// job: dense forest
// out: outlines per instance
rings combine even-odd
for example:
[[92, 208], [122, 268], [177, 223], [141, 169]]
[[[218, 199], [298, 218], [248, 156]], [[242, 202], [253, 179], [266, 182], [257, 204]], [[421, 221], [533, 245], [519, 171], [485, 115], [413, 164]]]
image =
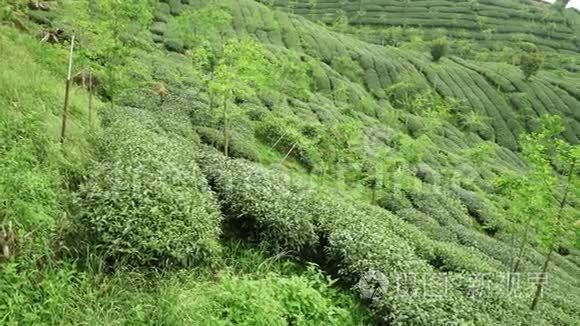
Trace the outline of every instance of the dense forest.
[[580, 325], [580, 13], [565, 0], [548, 3], [537, 0], [1, 0], [0, 9], [0, 325]]

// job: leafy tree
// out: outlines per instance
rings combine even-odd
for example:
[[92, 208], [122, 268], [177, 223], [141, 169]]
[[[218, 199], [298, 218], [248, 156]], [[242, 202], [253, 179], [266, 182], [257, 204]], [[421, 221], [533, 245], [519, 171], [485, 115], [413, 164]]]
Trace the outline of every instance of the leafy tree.
[[138, 0], [101, 0], [103, 1], [77, 2], [66, 3], [66, 9], [75, 13], [65, 17], [75, 17], [63, 23], [73, 26], [74, 32], [81, 35], [83, 43], [81, 49], [83, 59], [104, 68], [105, 78], [103, 85], [105, 94], [110, 100], [113, 108], [115, 98], [122, 89], [124, 85], [118, 74], [128, 64], [131, 53], [128, 46], [133, 33], [150, 25], [152, 20], [153, 0], [142, 1]]
[[229, 126], [232, 104], [231, 102], [237, 98], [243, 98], [255, 94], [256, 90], [265, 89], [271, 85], [270, 73], [272, 64], [266, 59], [265, 50], [260, 44], [253, 40], [233, 40], [225, 43], [222, 56], [218, 61], [212, 73], [212, 77], [208, 84], [209, 90], [213, 99], [219, 101], [222, 108], [223, 119], [224, 153], [227, 157], [229, 150]]
[[448, 48], [448, 41], [444, 38], [440, 38], [431, 42], [431, 48], [430, 50], [432, 58], [434, 62], [439, 62], [440, 59], [447, 54]]
[[220, 37], [220, 33], [224, 26], [228, 25], [232, 20], [231, 14], [223, 8], [216, 2], [211, 2], [200, 9], [194, 9], [186, 10], [168, 24], [168, 34], [182, 42], [186, 48], [193, 48], [193, 47], [207, 44]]
[[561, 10], [565, 9], [570, 1], [571, 0], [556, 0], [553, 4], [553, 5], [557, 10]]
[[[523, 176], [503, 176], [498, 180], [497, 185], [512, 201], [511, 214], [516, 230], [520, 234], [520, 243], [512, 271], [517, 272], [522, 260], [532, 232], [536, 234], [541, 246], [548, 251], [541, 271], [546, 274], [553, 251], [563, 244], [570, 242], [572, 238], [568, 236], [572, 230], [573, 219], [567, 208], [571, 198], [576, 195], [572, 192], [577, 165], [580, 155], [580, 147], [570, 145], [559, 138], [563, 128], [559, 117], [555, 116], [545, 117], [543, 126], [539, 131], [523, 136], [521, 142], [524, 155], [529, 165], [529, 172]], [[536, 308], [542, 291], [541, 281], [537, 287], [531, 306], [532, 311]], [[558, 175], [553, 166], [559, 167], [563, 171], [564, 176]]]
[[359, 152], [360, 149], [359, 142], [362, 136], [360, 131], [361, 129], [360, 123], [356, 121], [349, 121], [333, 125], [324, 126], [317, 137], [315, 145], [323, 159], [323, 169], [324, 174], [328, 174], [343, 173], [342, 168], [346, 167], [350, 170], [354, 163], [358, 161], [360, 157]]
[[525, 80], [528, 80], [538, 72], [542, 65], [544, 58], [539, 52], [527, 52], [521, 55], [520, 62], [520, 68], [524, 76]]
[[312, 78], [310, 76], [310, 69], [307, 63], [302, 62], [299, 54], [293, 51], [290, 51], [286, 53], [281, 53], [275, 57], [273, 71], [269, 72], [273, 80], [272, 86], [279, 91], [283, 92], [287, 95], [303, 99], [307, 98], [309, 93], [312, 82]]

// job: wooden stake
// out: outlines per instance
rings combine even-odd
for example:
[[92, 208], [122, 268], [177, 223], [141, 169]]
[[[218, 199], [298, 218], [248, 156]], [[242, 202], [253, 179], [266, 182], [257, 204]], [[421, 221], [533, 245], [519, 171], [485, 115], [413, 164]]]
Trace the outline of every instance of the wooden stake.
[[226, 98], [224, 96], [223, 109], [223, 116], [224, 122], [223, 127], [224, 147], [224, 153], [227, 158], [229, 155], [229, 130], [227, 110], [228, 110], [228, 102]]
[[92, 72], [93, 71], [89, 70], [89, 100], [88, 104], [89, 124], [89, 129], [92, 129], [92, 97], [93, 87], [92, 76]]
[[287, 131], [285, 131], [278, 139], [270, 148], [272, 150], [276, 149], [275, 148], [278, 144], [286, 135]]
[[74, 45], [75, 37], [73, 34], [71, 41], [68, 64], [68, 73], [66, 82], [65, 93], [65, 98], [62, 118], [62, 122], [60, 142], [62, 144], [64, 144], [66, 131], [67, 117], [69, 98], [71, 82], [72, 69], [73, 57]]
[[281, 160], [280, 164], [282, 164], [289, 156], [295, 148], [297, 145], [297, 143], [294, 143], [290, 150], [287, 153], [283, 159]]

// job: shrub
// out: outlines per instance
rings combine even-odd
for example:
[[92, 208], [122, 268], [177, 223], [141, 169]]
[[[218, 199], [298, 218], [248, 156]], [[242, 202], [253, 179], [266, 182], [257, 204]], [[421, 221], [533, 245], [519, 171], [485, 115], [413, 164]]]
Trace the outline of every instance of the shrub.
[[81, 233], [95, 250], [107, 259], [121, 260], [136, 266], [175, 265], [188, 265], [211, 262], [219, 250], [220, 218], [216, 203], [208, 190], [202, 175], [194, 160], [193, 144], [179, 138], [169, 138], [144, 111], [133, 109], [119, 109], [108, 118], [107, 132], [101, 141], [103, 159], [91, 168], [88, 179], [80, 188], [76, 196], [79, 224]]
[[348, 78], [351, 82], [362, 83], [363, 78], [364, 74], [364, 70], [360, 67], [359, 63], [355, 61], [349, 56], [339, 56], [332, 59], [331, 67], [341, 74]]
[[[480, 282], [465, 272], [497, 272], [497, 263], [474, 249], [464, 249], [455, 245], [432, 241], [415, 227], [372, 205], [357, 204], [344, 198], [306, 191], [290, 184], [279, 175], [244, 161], [228, 159], [217, 152], [204, 152], [201, 162], [203, 169], [222, 202], [222, 208], [230, 219], [246, 223], [240, 229], [240, 224], [234, 225], [244, 233], [253, 235], [268, 247], [289, 250], [299, 250], [309, 259], [315, 259], [330, 271], [339, 275], [346, 284], [356, 284], [355, 288], [363, 294], [375, 293], [374, 297], [368, 301], [379, 320], [396, 325], [441, 325], [450, 321], [461, 323], [490, 324], [511, 324], [515, 320], [525, 318], [526, 307], [521, 300], [506, 298], [501, 281], [492, 277], [489, 283]], [[397, 280], [396, 286], [389, 286], [377, 289], [377, 279], [359, 283], [373, 272], [380, 272], [389, 280]], [[441, 273], [428, 263], [444, 271], [451, 273]], [[420, 283], [420, 277], [427, 277], [425, 283]]]
[[521, 56], [519, 65], [522, 72], [525, 80], [528, 80], [539, 71], [544, 60], [542, 55], [538, 52], [531, 52], [529, 53], [525, 53]]
[[[244, 140], [244, 137], [234, 132], [230, 132], [231, 136], [229, 147], [229, 156], [236, 158], [243, 158], [251, 161], [258, 162], [259, 160], [259, 155], [257, 151], [251, 143], [251, 142]], [[197, 126], [195, 130], [201, 139], [202, 142], [217, 149], [223, 153], [225, 143], [222, 131], [208, 127]]]
[[164, 41], [164, 45], [167, 50], [170, 51], [179, 53], [183, 53], [185, 49], [182, 41], [181, 41], [177, 39], [165, 39]]
[[321, 158], [312, 140], [307, 138], [301, 133], [300, 128], [295, 121], [271, 116], [260, 121], [256, 129], [256, 135], [263, 140], [269, 145], [278, 144], [274, 149], [284, 155], [288, 154], [304, 166], [307, 170], [311, 171], [321, 164]]
[[464, 249], [464, 247], [444, 242], [436, 242], [434, 249], [434, 254], [435, 258], [429, 262], [442, 271], [449, 272], [462, 272], [485, 273], [489, 273], [498, 272], [498, 269], [494, 267], [495, 264], [488, 258], [475, 249]]
[[400, 191], [387, 191], [385, 194], [381, 195], [377, 201], [377, 204], [381, 207], [390, 211], [396, 213], [401, 210], [414, 207], [412, 203], [406, 196], [404, 192]]
[[439, 62], [439, 60], [447, 54], [448, 48], [448, 42], [445, 38], [441, 38], [431, 42], [431, 46], [430, 53], [431, 51], [432, 60], [435, 62]]
[[436, 183], [438, 179], [438, 173], [434, 170], [428, 165], [424, 163], [418, 163], [416, 169], [416, 174], [415, 172], [416, 177], [420, 179], [422, 181], [429, 184], [436, 184]]
[[152, 25], [150, 30], [153, 34], [158, 35], [164, 35], [167, 29], [166, 24], [162, 22], [154, 22]]
[[170, 10], [171, 15], [176, 16], [180, 14], [182, 10], [183, 6], [181, 2], [181, 0], [169, 0], [168, 2]]
[[481, 225], [490, 232], [495, 233], [497, 230], [497, 218], [489, 207], [485, 200], [475, 193], [470, 191], [460, 188], [455, 191], [457, 195], [461, 201], [465, 206], [470, 215]]
[[446, 227], [442, 227], [438, 222], [429, 216], [414, 208], [410, 207], [397, 212], [396, 215], [402, 219], [414, 225], [431, 238], [439, 241], [456, 242], [457, 238], [453, 232]]
[[254, 242], [258, 242], [275, 251], [280, 251], [284, 250], [297, 251], [313, 246], [318, 241], [313, 222], [313, 215], [304, 209], [301, 205], [301, 198], [287, 188], [285, 180], [273, 172], [258, 167], [242, 160], [230, 160], [214, 150], [206, 149], [200, 159], [201, 166], [213, 190], [217, 193], [223, 211], [234, 231]]

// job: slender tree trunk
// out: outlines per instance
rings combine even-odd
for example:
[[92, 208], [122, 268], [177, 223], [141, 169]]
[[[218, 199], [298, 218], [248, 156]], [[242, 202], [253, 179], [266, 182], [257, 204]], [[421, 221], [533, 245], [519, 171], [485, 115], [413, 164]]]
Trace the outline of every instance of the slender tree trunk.
[[70, 93], [71, 80], [72, 70], [73, 55], [74, 47], [75, 35], [72, 36], [68, 62], [68, 71], [65, 89], [65, 97], [63, 110], [62, 117], [62, 122], [60, 140], [60, 144], [64, 144], [65, 139], [66, 135], [66, 131], [69, 99]]
[[531, 221], [531, 217], [527, 218], [524, 231], [524, 235], [522, 237], [516, 258], [508, 277], [508, 289], [511, 290], [513, 285], [513, 278], [514, 274], [518, 272], [520, 265], [524, 255], [528, 237], [529, 231], [530, 226], [529, 225]]
[[229, 155], [229, 132], [228, 127], [229, 129], [227, 112], [228, 106], [226, 97], [224, 97], [223, 108], [223, 120], [224, 118], [223, 127], [224, 147], [224, 153], [227, 158]]
[[534, 296], [532, 303], [530, 307], [531, 310], [536, 310], [538, 304], [542, 293], [543, 288], [543, 284], [545, 280], [544, 278], [547, 272], [551, 256], [553, 251], [553, 247], [551, 247], [547, 255], [542, 268], [542, 279], [538, 282]]
[[519, 267], [525, 251], [529, 231], [529, 227], [527, 225], [523, 236], [523, 237], [521, 241], [517, 256], [515, 262], [513, 266], [512, 272], [515, 273], [518, 271]]

